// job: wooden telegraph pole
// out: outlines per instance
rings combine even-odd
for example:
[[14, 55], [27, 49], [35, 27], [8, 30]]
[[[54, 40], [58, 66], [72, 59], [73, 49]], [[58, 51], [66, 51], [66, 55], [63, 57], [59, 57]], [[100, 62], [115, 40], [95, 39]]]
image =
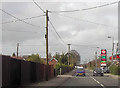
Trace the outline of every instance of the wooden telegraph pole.
[[18, 57], [18, 53], [19, 47], [19, 43], [17, 43], [17, 59]]
[[117, 62], [117, 58], [118, 48], [119, 43], [117, 43], [116, 53], [116, 57], [115, 59]]
[[46, 10], [46, 36], [45, 34], [46, 42], [46, 62], [47, 68], [46, 71], [47, 69], [46, 74], [46, 81], [48, 81], [48, 20], [49, 22], [48, 15], [48, 10]]
[[70, 63], [70, 45], [72, 44], [68, 44], [68, 66]]

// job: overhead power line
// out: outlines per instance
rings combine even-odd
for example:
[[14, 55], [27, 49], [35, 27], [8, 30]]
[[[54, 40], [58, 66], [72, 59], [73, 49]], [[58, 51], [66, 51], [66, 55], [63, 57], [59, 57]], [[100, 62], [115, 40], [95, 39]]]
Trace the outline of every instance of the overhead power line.
[[65, 46], [59, 39], [59, 38], [54, 35], [55, 31], [54, 33], [53, 31], [49, 26], [49, 28], [56, 39], [60, 41], [59, 42], [63, 45], [61, 46]]
[[20, 32], [29, 33], [33, 33], [40, 34], [40, 32], [30, 31], [17, 30], [10, 30], [2, 29], [2, 31], [6, 31], [15, 32]]
[[70, 18], [72, 19], [81, 21], [94, 24], [99, 25], [100, 25], [113, 28], [119, 28], [115, 26], [112, 26], [108, 25], [95, 22], [91, 21], [78, 18], [69, 16], [68, 15], [64, 15], [56, 13], [51, 13], [53, 14], [65, 17]]
[[24, 23], [35, 27], [39, 28], [41, 27], [33, 24], [32, 24], [20, 19], [9, 13], [4, 10], [0, 9], [1, 11], [14, 18]]
[[33, 0], [34, 4], [40, 9], [44, 12], [42, 13], [46, 13], [40, 6], [38, 3]]
[[[40, 17], [44, 16], [46, 15], [37, 15], [39, 16], [35, 16], [27, 18], [21, 19], [22, 20], [28, 20]], [[0, 23], [0, 24], [4, 24], [16, 22], [21, 21], [17, 19], [18, 20], [14, 20], [5, 22]]]
[[52, 23], [50, 19], [49, 20], [49, 21], [51, 25], [55, 32], [63, 43], [66, 44], [59, 34], [58, 33]]
[[72, 10], [60, 11], [48, 11], [54, 13], [59, 13], [64, 12], [62, 13], [69, 12], [74, 12], [85, 11], [95, 9], [104, 7], [112, 5], [118, 3], [120, 1], [118, 1], [114, 2], [105, 4], [92, 7], [81, 9]]
[[86, 47], [93, 48], [97, 48], [99, 46], [91, 45], [84, 45], [74, 44], [70, 44], [73, 46], [77, 46]]

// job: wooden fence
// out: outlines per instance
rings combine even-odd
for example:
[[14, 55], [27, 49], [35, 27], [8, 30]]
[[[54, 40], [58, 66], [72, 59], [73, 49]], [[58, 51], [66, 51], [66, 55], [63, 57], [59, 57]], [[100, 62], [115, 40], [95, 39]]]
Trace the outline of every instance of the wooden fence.
[[[6, 56], [2, 55], [2, 87], [9, 87], [14, 86], [12, 87], [17, 86], [18, 86], [32, 83], [46, 80], [46, 65], [38, 63], [31, 62], [22, 60], [14, 59], [9, 56]], [[49, 79], [54, 77], [56, 76], [55, 72], [56, 74], [54, 67], [49, 65], [48, 68], [49, 68], [48, 73], [49, 73], [48, 75]]]

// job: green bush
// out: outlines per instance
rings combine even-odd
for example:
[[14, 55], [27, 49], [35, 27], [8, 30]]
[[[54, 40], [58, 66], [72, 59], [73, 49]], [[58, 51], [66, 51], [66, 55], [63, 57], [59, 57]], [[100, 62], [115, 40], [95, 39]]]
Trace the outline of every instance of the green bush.
[[60, 67], [62, 71], [62, 74], [66, 73], [69, 69], [70, 68], [72, 67], [64, 64], [62, 64], [59, 63], [55, 65], [55, 68], [58, 76], [60, 73]]
[[55, 65], [55, 67], [57, 75], [61, 74], [60, 73], [60, 69], [61, 65], [59, 63]]
[[118, 67], [118, 75], [120, 75], [120, 67]]
[[88, 69], [93, 70], [95, 69], [95, 66], [90, 66], [92, 67], [88, 67]]
[[117, 65], [112, 65], [110, 68], [110, 70], [111, 74], [118, 75], [120, 75], [120, 67], [116, 66]]

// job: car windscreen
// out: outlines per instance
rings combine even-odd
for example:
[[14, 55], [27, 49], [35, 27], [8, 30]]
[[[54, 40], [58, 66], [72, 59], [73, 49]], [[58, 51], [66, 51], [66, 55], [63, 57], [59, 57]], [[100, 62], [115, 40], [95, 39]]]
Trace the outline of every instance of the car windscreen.
[[95, 69], [96, 72], [101, 72], [101, 69]]
[[77, 71], [84, 71], [84, 69], [77, 69]]

